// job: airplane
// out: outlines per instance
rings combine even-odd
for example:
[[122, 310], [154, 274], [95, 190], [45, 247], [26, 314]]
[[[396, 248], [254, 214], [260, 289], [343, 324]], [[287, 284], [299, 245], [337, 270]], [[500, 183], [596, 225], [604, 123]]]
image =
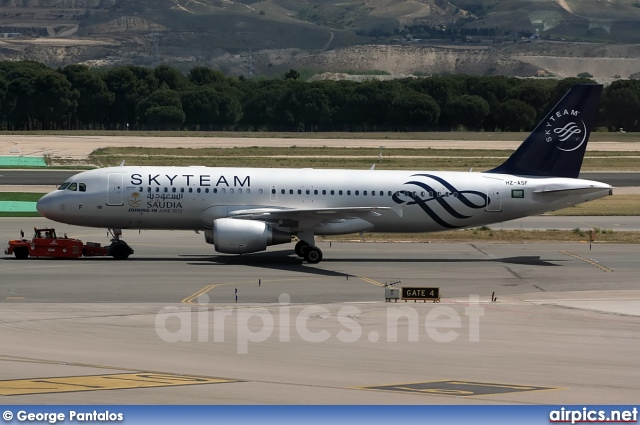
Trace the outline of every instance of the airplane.
[[496, 168], [482, 172], [367, 170], [144, 166], [119, 166], [85, 171], [71, 177], [56, 190], [42, 197], [37, 204], [38, 213], [49, 219], [73, 225], [107, 228], [115, 234], [111, 248], [113, 258], [126, 259], [132, 250], [120, 237], [123, 229], [191, 230], [204, 233], [205, 242], [214, 245], [216, 252], [238, 254], [265, 251], [268, 246], [289, 243], [296, 237], [295, 253], [310, 264], [322, 261], [323, 253], [315, 244], [315, 235], [335, 235], [366, 232], [430, 232], [466, 228], [501, 222], [563, 208], [611, 195], [613, 187], [607, 184], [578, 178], [602, 89], [602, 85], [576, 85], [570, 89], [509, 158]]

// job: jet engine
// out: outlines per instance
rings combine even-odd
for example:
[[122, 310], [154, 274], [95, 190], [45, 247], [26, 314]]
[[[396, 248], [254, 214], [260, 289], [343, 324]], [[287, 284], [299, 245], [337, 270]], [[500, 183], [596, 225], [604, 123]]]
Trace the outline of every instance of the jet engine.
[[291, 242], [291, 234], [274, 229], [263, 222], [239, 219], [225, 218], [220, 218], [213, 221], [213, 230], [209, 230], [205, 231], [205, 239], [207, 243], [213, 243], [217, 252], [236, 254], [256, 252], [265, 250], [267, 246]]

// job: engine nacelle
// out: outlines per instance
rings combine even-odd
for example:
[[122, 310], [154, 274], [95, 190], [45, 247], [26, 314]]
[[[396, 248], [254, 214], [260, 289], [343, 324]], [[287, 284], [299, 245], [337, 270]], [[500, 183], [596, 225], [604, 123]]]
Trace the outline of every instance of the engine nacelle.
[[[291, 234], [273, 229], [263, 222], [239, 219], [228, 218], [214, 219], [213, 226], [213, 241], [216, 251], [223, 253], [230, 253], [235, 254], [256, 252], [265, 250], [267, 246], [291, 242]], [[209, 243], [211, 231], [205, 232], [205, 238]]]

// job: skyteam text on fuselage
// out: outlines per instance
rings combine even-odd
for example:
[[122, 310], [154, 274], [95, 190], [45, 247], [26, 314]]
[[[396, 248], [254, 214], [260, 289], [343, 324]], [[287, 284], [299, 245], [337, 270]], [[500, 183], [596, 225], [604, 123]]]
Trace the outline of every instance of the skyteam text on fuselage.
[[[598, 85], [577, 85], [572, 88], [538, 125], [512, 156], [497, 168], [484, 172], [459, 172], [358, 170], [119, 166], [82, 172], [63, 183], [59, 189], [44, 196], [36, 205], [40, 214], [52, 220], [75, 225], [113, 229], [119, 244], [120, 229], [162, 229], [203, 231], [207, 242], [213, 244], [218, 252], [241, 254], [265, 250], [268, 246], [290, 242], [297, 235], [296, 253], [310, 263], [320, 262], [323, 254], [315, 244], [315, 235], [333, 235], [364, 232], [430, 232], [471, 227], [505, 221], [567, 207], [612, 194], [611, 185], [578, 178], [602, 87]], [[120, 250], [116, 258], [128, 258], [128, 250]]]

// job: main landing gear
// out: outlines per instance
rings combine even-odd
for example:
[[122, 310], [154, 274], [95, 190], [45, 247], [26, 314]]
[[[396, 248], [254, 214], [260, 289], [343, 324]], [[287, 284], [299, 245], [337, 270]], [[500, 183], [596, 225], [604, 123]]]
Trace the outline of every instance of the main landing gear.
[[310, 245], [309, 243], [301, 239], [295, 246], [294, 250], [297, 255], [304, 258], [308, 263], [313, 264], [317, 264], [322, 260], [323, 256], [322, 251], [318, 247]]
[[114, 259], [119, 260], [123, 260], [127, 259], [130, 255], [134, 253], [133, 249], [124, 241], [120, 239], [122, 233], [122, 229], [109, 229], [109, 233], [114, 237], [111, 240], [111, 244], [108, 248], [108, 252]]

